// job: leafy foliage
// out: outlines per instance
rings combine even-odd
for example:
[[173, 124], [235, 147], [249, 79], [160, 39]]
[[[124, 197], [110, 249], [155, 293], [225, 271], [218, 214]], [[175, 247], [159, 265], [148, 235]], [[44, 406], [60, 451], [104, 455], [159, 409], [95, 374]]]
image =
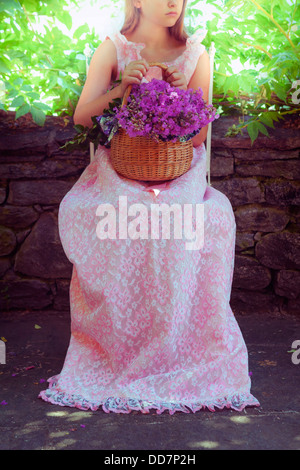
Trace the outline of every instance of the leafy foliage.
[[[86, 75], [86, 67], [84, 51], [86, 43], [90, 43], [93, 48], [99, 44], [94, 31], [90, 32], [88, 24], [84, 24], [77, 29], [71, 39], [61, 31], [57, 24], [57, 20], [70, 30], [72, 26], [72, 18], [68, 10], [74, 5], [78, 5], [77, 0], [23, 0], [0, 0], [0, 51], [0, 75], [2, 79], [3, 98], [0, 104], [0, 109], [5, 110], [16, 108], [16, 119], [29, 112], [37, 124], [44, 125], [45, 115], [72, 115], [82, 90]], [[40, 17], [46, 20], [43, 33], [37, 31]]]
[[[214, 104], [221, 106], [225, 114], [240, 114], [240, 124], [234, 128], [229, 129], [228, 135], [234, 135], [246, 127], [253, 144], [259, 132], [268, 135], [267, 127], [274, 127], [274, 121], [278, 121], [286, 114], [299, 113], [299, 100], [295, 100], [293, 88], [297, 87], [297, 81], [300, 77], [300, 52], [299, 41], [300, 29], [299, 24], [300, 10], [297, 6], [297, 0], [292, 1], [280, 0], [225, 0], [223, 11], [226, 15], [223, 21], [219, 13], [206, 25], [209, 32], [204, 42], [208, 47], [212, 40], [216, 46], [214, 90]], [[231, 60], [239, 59], [241, 63], [245, 68], [238, 73], [234, 73], [231, 66]], [[220, 2], [209, 2], [215, 4]]]
[[[92, 127], [85, 126], [79, 125], [75, 125], [74, 127], [77, 133], [72, 140], [68, 141], [60, 148], [70, 152], [77, 149], [83, 150], [84, 149], [89, 150], [89, 144], [92, 142], [97, 150], [98, 145], [108, 146], [107, 143], [107, 135], [103, 131], [97, 120], [97, 116], [92, 116], [91, 119], [93, 123]], [[120, 108], [122, 101], [119, 97], [118, 99], [113, 99], [111, 103], [109, 103], [109, 109], [104, 109], [103, 114], [107, 114], [115, 117], [114, 107]]]
[[[214, 76], [214, 105], [220, 114], [234, 114], [240, 116], [239, 125], [229, 129], [228, 135], [235, 135], [246, 127], [253, 143], [260, 132], [268, 136], [268, 128], [286, 114], [299, 113], [300, 59], [299, 35], [300, 11], [295, 0], [207, 0], [206, 4], [214, 8], [212, 19], [205, 21], [205, 14], [198, 0], [192, 0], [188, 3], [187, 16], [190, 34], [197, 29], [200, 22], [209, 31], [203, 43], [208, 50], [213, 40], [216, 48]], [[86, 78], [86, 59], [84, 52], [87, 43], [94, 52], [100, 42], [94, 30], [86, 22], [76, 30], [71, 38], [61, 30], [60, 23], [70, 31], [72, 27], [71, 9], [80, 6], [84, 0], [0, 0], [0, 75], [2, 82], [0, 110], [16, 109], [16, 119], [27, 113], [31, 113], [33, 120], [42, 127], [46, 115], [73, 115]], [[102, 0], [100, 9], [110, 5], [116, 6], [120, 0]], [[238, 59], [245, 68], [235, 73], [231, 63]], [[47, 20], [42, 33], [38, 27], [40, 18]]]

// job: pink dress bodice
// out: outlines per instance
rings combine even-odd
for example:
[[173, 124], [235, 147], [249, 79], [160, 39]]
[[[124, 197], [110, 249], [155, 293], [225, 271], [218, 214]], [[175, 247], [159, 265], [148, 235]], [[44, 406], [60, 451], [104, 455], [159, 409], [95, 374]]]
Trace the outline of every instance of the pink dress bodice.
[[[199, 58], [205, 50], [205, 47], [202, 42], [206, 35], [206, 30], [197, 30], [194, 34], [189, 37], [186, 42], [186, 50], [174, 60], [170, 62], [164, 62], [165, 65], [170, 66], [176, 66], [180, 72], [184, 73], [188, 84], [193, 75]], [[114, 43], [117, 50], [118, 64], [117, 77], [119, 77], [120, 71], [123, 71], [130, 62], [142, 59], [141, 52], [145, 47], [145, 43], [137, 43], [129, 41], [124, 35], [119, 32], [116, 32], [105, 38], [110, 38]], [[149, 81], [153, 78], [162, 79], [162, 74], [161, 69], [157, 67], [152, 67], [148, 72], [142, 81]]]

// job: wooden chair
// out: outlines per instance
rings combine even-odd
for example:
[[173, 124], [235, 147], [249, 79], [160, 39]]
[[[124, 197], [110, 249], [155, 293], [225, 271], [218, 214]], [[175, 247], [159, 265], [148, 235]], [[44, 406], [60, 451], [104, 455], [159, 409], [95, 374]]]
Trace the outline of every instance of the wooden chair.
[[[216, 49], [213, 41], [209, 49], [210, 65], [210, 76], [209, 93], [208, 104], [212, 104], [213, 92], [213, 86], [214, 64], [214, 58]], [[206, 141], [207, 166], [206, 170], [208, 185], [211, 186], [210, 176], [211, 158], [211, 143], [212, 123], [208, 123], [208, 129]], [[88, 74], [89, 66], [90, 61], [92, 56], [92, 52], [89, 46], [90, 45], [86, 45], [84, 52], [86, 59], [86, 75]], [[95, 151], [94, 144], [90, 142], [90, 163], [94, 160]]]
[[[87, 76], [89, 68], [89, 64], [93, 54], [93, 52], [90, 48], [88, 44], [87, 43], [84, 50], [84, 54], [86, 58], [86, 76]], [[94, 159], [95, 151], [94, 145], [91, 141], [90, 144], [90, 161], [91, 163]]]
[[[209, 93], [208, 104], [212, 104], [213, 92], [213, 86], [214, 64], [214, 58], [216, 50], [215, 47], [214, 42], [212, 42], [209, 49], [210, 65], [210, 78]], [[208, 185], [211, 186], [210, 176], [211, 160], [211, 139], [212, 127], [212, 123], [208, 123], [208, 130], [206, 140], [206, 144], [207, 166], [206, 170]]]

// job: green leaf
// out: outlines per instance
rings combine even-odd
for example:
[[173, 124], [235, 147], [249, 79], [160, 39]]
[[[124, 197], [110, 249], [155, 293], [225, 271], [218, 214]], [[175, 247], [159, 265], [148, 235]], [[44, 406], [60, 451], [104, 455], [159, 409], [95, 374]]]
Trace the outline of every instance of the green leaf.
[[257, 137], [259, 130], [257, 121], [250, 121], [247, 126], [247, 130], [249, 135], [251, 139], [251, 146]]
[[23, 86], [22, 84], [21, 90], [24, 91], [32, 91], [32, 89], [31, 85], [25, 84]]
[[7, 61], [0, 58], [0, 73], [10, 73], [10, 68], [8, 67], [8, 63]]
[[38, 93], [34, 92], [28, 92], [27, 95], [28, 96], [33, 99], [39, 99], [40, 95]]
[[46, 117], [43, 111], [32, 105], [30, 107], [30, 111], [33, 119], [35, 123], [43, 127], [45, 120]]
[[20, 77], [18, 77], [13, 81], [13, 85], [15, 86], [19, 86], [22, 85], [23, 81], [24, 80]]
[[24, 103], [21, 107], [17, 109], [15, 115], [15, 119], [17, 119], [22, 116], [26, 114], [30, 111], [30, 105], [28, 103]]
[[14, 98], [18, 95], [18, 91], [14, 88], [11, 88], [7, 94], [7, 98]]
[[269, 136], [268, 130], [266, 128], [262, 123], [258, 121], [257, 123], [259, 131], [265, 135]]
[[5, 11], [14, 13], [14, 10], [18, 10], [22, 11], [22, 8], [18, 0], [1, 0], [0, 3], [0, 12]]
[[274, 128], [273, 117], [272, 119], [272, 114], [268, 112], [264, 112], [259, 115], [259, 120], [265, 124], [266, 125], [270, 127]]
[[18, 97], [14, 98], [14, 99], [11, 104], [11, 107], [15, 107], [16, 108], [21, 106], [24, 102], [24, 97], [20, 95]]
[[64, 10], [62, 14], [58, 18], [68, 29], [69, 31], [72, 27], [72, 17], [69, 12], [68, 12]]
[[275, 82], [272, 83], [274, 91], [280, 100], [286, 101], [287, 97], [287, 94], [285, 88], [280, 85], [279, 83]]
[[74, 40], [75, 39], [79, 39], [84, 33], [88, 33], [90, 31], [89, 27], [87, 23], [85, 23], [76, 29], [73, 35]]
[[237, 96], [239, 91], [239, 86], [238, 81], [236, 76], [231, 76], [226, 78], [223, 90], [224, 94], [226, 94], [230, 89], [234, 94], [236, 96]]
[[46, 111], [51, 111], [51, 110], [50, 106], [44, 103], [38, 102], [34, 101], [36, 102], [33, 102], [33, 106], [34, 106], [39, 109]]

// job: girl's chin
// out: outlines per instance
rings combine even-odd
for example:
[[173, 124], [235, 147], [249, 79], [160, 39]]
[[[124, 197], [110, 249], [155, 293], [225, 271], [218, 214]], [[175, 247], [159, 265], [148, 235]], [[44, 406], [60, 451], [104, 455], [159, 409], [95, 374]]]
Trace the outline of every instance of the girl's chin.
[[178, 19], [178, 16], [168, 15], [165, 16], [168, 22], [172, 21], [172, 22], [176, 23]]

